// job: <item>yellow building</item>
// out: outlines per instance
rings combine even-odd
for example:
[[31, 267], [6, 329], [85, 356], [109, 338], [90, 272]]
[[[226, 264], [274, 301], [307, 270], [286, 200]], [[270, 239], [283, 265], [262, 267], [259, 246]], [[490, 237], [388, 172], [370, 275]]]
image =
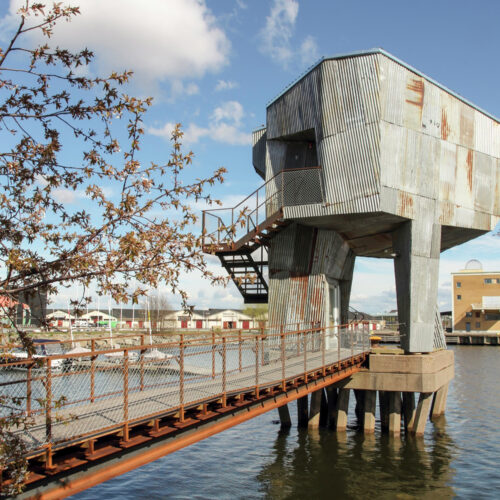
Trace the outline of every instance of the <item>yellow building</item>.
[[466, 269], [452, 274], [452, 282], [453, 304], [452, 314], [453, 330], [469, 332], [500, 331], [500, 272], [489, 272], [483, 271], [481, 263], [475, 259], [466, 263]]

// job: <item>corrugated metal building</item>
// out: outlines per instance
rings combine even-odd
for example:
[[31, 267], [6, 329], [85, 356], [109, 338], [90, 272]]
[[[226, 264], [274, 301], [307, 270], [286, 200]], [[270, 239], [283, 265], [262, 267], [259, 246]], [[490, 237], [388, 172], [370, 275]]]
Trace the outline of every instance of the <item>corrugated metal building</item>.
[[[269, 182], [267, 197], [281, 189], [284, 218], [295, 221], [272, 240], [269, 255], [269, 319], [271, 324], [317, 321], [328, 323], [337, 313], [345, 322], [355, 255], [395, 259], [399, 320], [402, 324], [402, 344], [408, 352], [429, 352], [435, 348], [435, 319], [440, 252], [493, 229], [500, 215], [500, 130], [498, 120], [448, 89], [384, 51], [377, 49], [322, 60], [269, 104], [267, 108], [267, 127], [254, 132], [253, 164], [257, 172], [267, 180], [280, 179], [281, 185]], [[300, 175], [300, 182], [295, 184], [277, 173], [290, 171], [290, 179]], [[323, 168], [314, 170], [308, 168], [318, 165]]]

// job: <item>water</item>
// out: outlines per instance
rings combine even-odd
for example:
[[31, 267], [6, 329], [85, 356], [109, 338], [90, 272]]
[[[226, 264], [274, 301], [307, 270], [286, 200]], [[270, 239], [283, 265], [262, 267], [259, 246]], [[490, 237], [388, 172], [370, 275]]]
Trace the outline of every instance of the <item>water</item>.
[[[79, 499], [112, 498], [128, 499], [148, 497], [154, 499], [262, 499], [372, 498], [393, 499], [500, 498], [500, 397], [497, 386], [500, 380], [500, 346], [455, 346], [456, 374], [450, 388], [446, 416], [435, 423], [428, 422], [424, 439], [407, 437], [391, 438], [376, 429], [375, 435], [365, 436], [354, 429], [353, 410], [350, 429], [344, 434], [326, 430], [312, 431], [297, 429], [296, 424], [287, 432], [281, 432], [276, 422], [277, 412], [273, 411], [74, 496]], [[295, 406], [291, 406], [292, 416], [296, 416]]]

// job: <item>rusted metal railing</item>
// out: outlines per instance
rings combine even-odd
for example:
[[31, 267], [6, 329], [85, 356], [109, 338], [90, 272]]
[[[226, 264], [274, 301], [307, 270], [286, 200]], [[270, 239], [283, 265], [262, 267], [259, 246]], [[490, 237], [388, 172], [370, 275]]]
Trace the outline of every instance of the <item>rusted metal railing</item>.
[[148, 420], [153, 421], [160, 416], [171, 415], [183, 422], [188, 411], [201, 407], [211, 401], [220, 401], [222, 409], [228, 405], [228, 398], [240, 393], [252, 393], [258, 399], [267, 388], [276, 387], [286, 390], [288, 384], [301, 379], [306, 383], [310, 377], [325, 374], [329, 368], [369, 350], [369, 329], [364, 323], [355, 328], [351, 325], [328, 327], [313, 326], [299, 330], [288, 330], [284, 327], [274, 330], [260, 330], [256, 333], [240, 331], [218, 337], [214, 333], [194, 338], [181, 336], [174, 341], [121, 346], [116, 336], [114, 348], [99, 348], [94, 340], [88, 352], [67, 353], [38, 359], [25, 359], [5, 358], [0, 364], [0, 383], [3, 395], [11, 398], [11, 403], [0, 408], [0, 417], [11, 415], [31, 417], [30, 433], [18, 431], [30, 453], [42, 451], [109, 431], [120, 430], [124, 443], [129, 440], [130, 425]]
[[[259, 227], [280, 217], [283, 207], [315, 203], [320, 203], [324, 200], [322, 175], [320, 166], [306, 168], [284, 169], [271, 178], [235, 206], [211, 209], [203, 211], [202, 222], [203, 245], [207, 247], [225, 245], [231, 246], [252, 232], [258, 232]], [[308, 196], [303, 196], [306, 191]]]

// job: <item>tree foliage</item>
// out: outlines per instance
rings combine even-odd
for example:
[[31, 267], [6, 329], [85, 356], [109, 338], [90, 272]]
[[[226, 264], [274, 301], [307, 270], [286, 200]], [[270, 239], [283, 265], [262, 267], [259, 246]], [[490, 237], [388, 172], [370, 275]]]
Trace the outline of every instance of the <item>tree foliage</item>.
[[[161, 282], [186, 300], [186, 293], [178, 288], [181, 273], [195, 269], [213, 281], [222, 280], [209, 272], [201, 248], [201, 239], [191, 229], [198, 219], [192, 202], [219, 203], [207, 193], [207, 187], [223, 181], [224, 168], [220, 168], [205, 178], [183, 183], [183, 170], [192, 163], [193, 152], [184, 153], [181, 146], [182, 132], [179, 124], [172, 133], [172, 148], [166, 162], [158, 163], [141, 161], [139, 153], [144, 132], [143, 117], [153, 99], [133, 97], [121, 91], [132, 76], [132, 71], [96, 77], [87, 70], [95, 54], [85, 48], [78, 52], [52, 46], [50, 38], [57, 23], [70, 20], [79, 13], [79, 8], [56, 3], [48, 7], [38, 2], [27, 0], [19, 12], [19, 24], [9, 43], [0, 50], [0, 134], [3, 146], [0, 152], [0, 260], [3, 270], [0, 279], [0, 294], [11, 297], [39, 290], [55, 293], [57, 286], [78, 282], [87, 287], [93, 280], [101, 293], [111, 294], [117, 302], [127, 302], [132, 284], [134, 302], [150, 288], [156, 288]], [[84, 200], [85, 207], [61, 201], [61, 193], [77, 195]], [[38, 46], [32, 42], [37, 37], [43, 41]]]

